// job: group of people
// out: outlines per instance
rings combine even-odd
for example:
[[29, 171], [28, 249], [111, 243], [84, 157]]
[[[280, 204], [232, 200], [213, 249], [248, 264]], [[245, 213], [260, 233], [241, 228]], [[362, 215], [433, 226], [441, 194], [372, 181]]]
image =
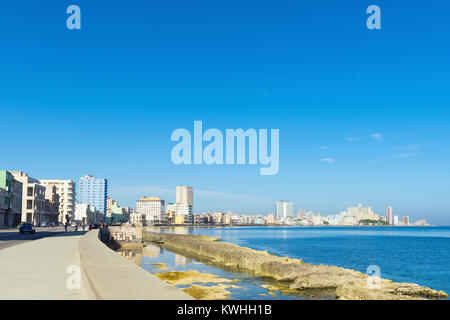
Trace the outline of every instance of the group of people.
[[[91, 223], [90, 222], [88, 229], [89, 231], [93, 229], [95, 229], [101, 227], [106, 228], [109, 226], [106, 224], [98, 225]], [[75, 227], [74, 231], [77, 231], [79, 226], [81, 226], [83, 231], [85, 231], [86, 224], [82, 223], [84, 224], [75, 224]], [[65, 230], [65, 232], [67, 232], [70, 225], [71, 224], [67, 222], [64, 224]]]
[[[81, 226], [84, 232], [85, 230], [86, 225], [84, 224], [75, 224], [75, 230], [73, 231], [77, 231], [79, 226]], [[66, 233], [68, 230], [68, 226], [70, 226], [70, 225], [68, 222], [64, 224], [65, 230]], [[91, 230], [91, 226], [92, 224], [89, 225], [89, 230]]]

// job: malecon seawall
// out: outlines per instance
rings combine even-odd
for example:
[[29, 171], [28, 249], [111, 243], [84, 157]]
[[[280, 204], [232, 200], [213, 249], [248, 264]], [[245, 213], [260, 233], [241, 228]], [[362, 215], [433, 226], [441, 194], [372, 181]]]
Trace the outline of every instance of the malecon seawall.
[[116, 300], [192, 300], [193, 298], [179, 289], [166, 283], [166, 282], [137, 266], [132, 262], [123, 258], [104, 244], [100, 239], [102, 234], [99, 229], [88, 231], [79, 241], [79, 248], [82, 271], [85, 278], [86, 285], [89, 286], [89, 299]]

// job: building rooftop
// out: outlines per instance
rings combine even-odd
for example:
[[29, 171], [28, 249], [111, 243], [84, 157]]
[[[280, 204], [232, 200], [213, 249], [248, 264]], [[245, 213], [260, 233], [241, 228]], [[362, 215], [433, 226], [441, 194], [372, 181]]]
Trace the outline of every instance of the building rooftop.
[[148, 197], [142, 196], [140, 200], [137, 201], [161, 201], [161, 199], [157, 196], [152, 197]]

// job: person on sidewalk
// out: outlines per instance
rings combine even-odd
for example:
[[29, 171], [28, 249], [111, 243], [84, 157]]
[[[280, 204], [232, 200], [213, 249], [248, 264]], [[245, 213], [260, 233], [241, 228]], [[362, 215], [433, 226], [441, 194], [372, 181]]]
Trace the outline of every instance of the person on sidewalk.
[[66, 233], [67, 231], [67, 223], [64, 224], [65, 230]]

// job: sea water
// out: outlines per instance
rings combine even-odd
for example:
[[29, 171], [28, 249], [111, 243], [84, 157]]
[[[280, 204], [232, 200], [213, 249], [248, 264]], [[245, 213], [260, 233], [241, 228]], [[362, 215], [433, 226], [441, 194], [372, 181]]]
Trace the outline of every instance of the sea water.
[[[225, 241], [259, 250], [265, 250], [276, 255], [302, 259], [307, 263], [334, 265], [359, 271], [366, 273], [369, 266], [378, 266], [382, 277], [398, 282], [411, 282], [450, 293], [450, 227], [169, 227], [159, 229], [160, 232], [213, 236]], [[268, 279], [255, 278], [250, 275], [231, 272], [215, 267], [206, 265], [171, 252], [161, 249], [159, 256], [142, 258], [142, 266], [148, 270], [152, 269], [146, 262], [164, 262], [170, 270], [178, 271], [195, 270], [215, 274], [222, 277], [233, 279], [240, 279], [240, 289], [231, 289], [230, 299], [288, 299], [325, 298], [318, 296], [291, 295], [287, 296], [278, 293], [274, 296], [267, 294], [268, 290], [261, 287]]]

